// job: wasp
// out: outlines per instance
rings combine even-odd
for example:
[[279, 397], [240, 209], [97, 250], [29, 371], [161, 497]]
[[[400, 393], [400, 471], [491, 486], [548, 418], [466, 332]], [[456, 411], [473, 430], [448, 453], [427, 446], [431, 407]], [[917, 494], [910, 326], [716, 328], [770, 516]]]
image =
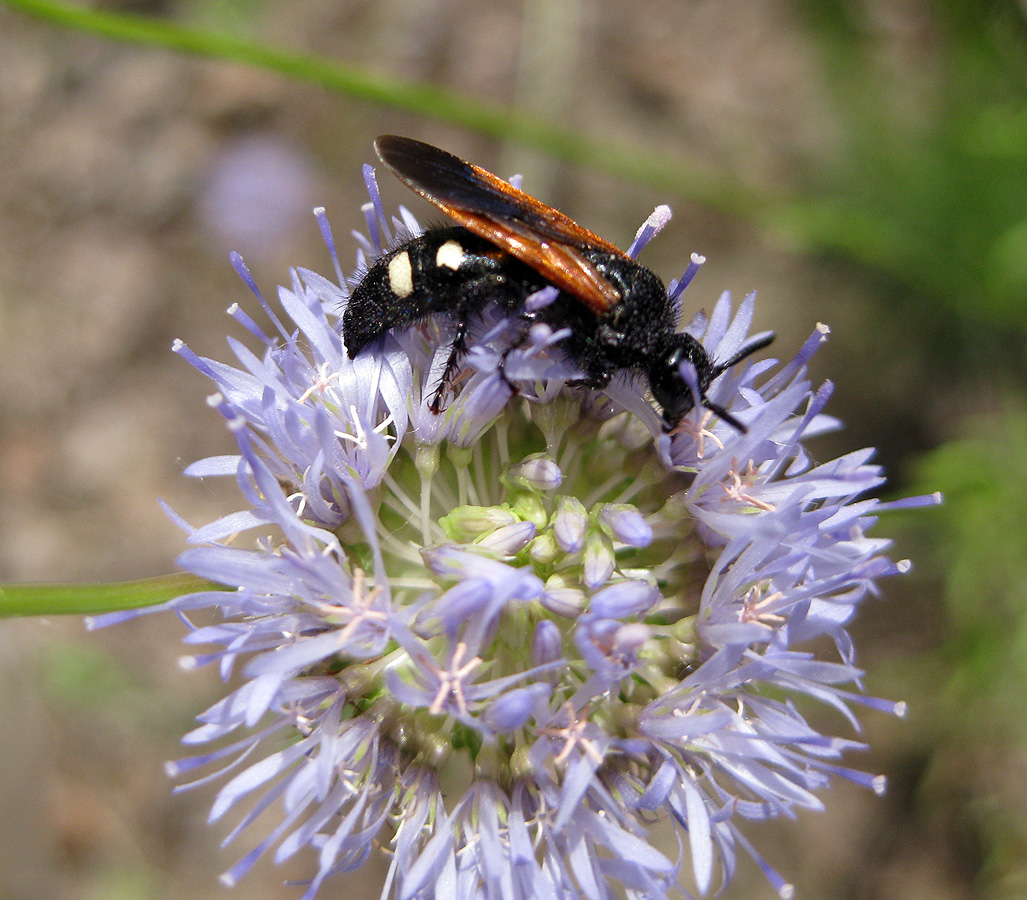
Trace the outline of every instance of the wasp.
[[[716, 362], [694, 336], [677, 331], [678, 313], [659, 277], [610, 243], [497, 176], [430, 144], [400, 136], [382, 135], [374, 142], [378, 157], [404, 183], [456, 222], [455, 226], [433, 228], [395, 248], [372, 264], [354, 290], [343, 312], [343, 340], [351, 358], [390, 329], [406, 326], [433, 314], [448, 314], [456, 325], [450, 355], [430, 408], [438, 414], [467, 347], [469, 327], [491, 302], [525, 321], [521, 342], [536, 321], [567, 332], [559, 346], [584, 374], [575, 384], [601, 390], [619, 373], [644, 375], [668, 431], [674, 430], [698, 402], [742, 433], [746, 427], [706, 393], [717, 376], [774, 340], [772, 333], [759, 336], [726, 360]], [[526, 311], [525, 298], [551, 284], [559, 290], [554, 302]], [[695, 382], [690, 385], [681, 373], [684, 362], [694, 367]]]

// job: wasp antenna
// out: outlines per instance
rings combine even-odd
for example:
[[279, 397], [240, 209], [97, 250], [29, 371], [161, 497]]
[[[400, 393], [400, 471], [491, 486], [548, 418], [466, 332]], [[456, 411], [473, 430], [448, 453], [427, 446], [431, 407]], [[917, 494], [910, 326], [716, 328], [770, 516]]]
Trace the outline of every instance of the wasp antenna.
[[752, 341], [754, 342], [744, 346], [729, 359], [714, 366], [712, 378], [715, 378], [736, 364], [757, 351], [764, 348], [774, 341], [776, 335], [772, 331]]
[[702, 402], [703, 407], [710, 410], [735, 429], [743, 434], [747, 433], [747, 427], [730, 413], [725, 408], [714, 402], [704, 398]]

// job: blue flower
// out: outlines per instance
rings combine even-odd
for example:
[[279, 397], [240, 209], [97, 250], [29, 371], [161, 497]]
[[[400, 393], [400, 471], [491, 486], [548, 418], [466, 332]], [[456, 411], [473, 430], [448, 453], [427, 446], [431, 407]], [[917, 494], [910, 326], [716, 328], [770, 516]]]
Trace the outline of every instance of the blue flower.
[[[846, 625], [879, 578], [907, 569], [884, 556], [889, 542], [866, 534], [886, 505], [866, 496], [883, 482], [867, 451], [814, 466], [803, 445], [838, 423], [823, 412], [831, 387], [811, 388], [805, 365], [827, 334], [821, 326], [789, 364], [751, 360], [717, 379], [708, 395], [748, 427], [744, 434], [699, 408], [669, 435], [639, 385], [624, 377], [597, 392], [570, 385], [580, 373], [560, 352], [561, 333], [537, 326], [516, 348], [521, 326], [499, 310], [485, 310], [444, 413], [427, 409], [449, 352], [450, 323], [440, 316], [388, 336], [351, 360], [341, 341], [338, 318], [367, 263], [419, 231], [409, 212], [386, 217], [369, 167], [368, 239], [364, 237], [353, 276], [344, 276], [323, 211], [317, 215], [335, 266], [335, 281], [301, 269], [277, 296], [284, 318], [262, 296], [239, 258], [235, 264], [263, 307], [269, 331], [236, 306], [229, 312], [262, 348], [258, 354], [232, 339], [236, 366], [197, 356], [181, 342], [174, 349], [215, 384], [211, 403], [231, 428], [240, 452], [194, 464], [189, 475], [235, 477], [243, 509], [189, 532], [181, 566], [225, 588], [189, 594], [166, 605], [191, 623], [193, 611], [217, 608], [219, 624], [192, 625], [186, 641], [200, 649], [192, 664], [214, 663], [242, 684], [204, 714], [185, 743], [209, 748], [171, 766], [173, 774], [225, 779], [211, 818], [248, 803], [233, 839], [273, 805], [282, 812], [271, 830], [224, 878], [234, 884], [265, 851], [281, 861], [306, 848], [314, 853], [309, 899], [332, 874], [355, 869], [381, 846], [392, 856], [384, 897], [459, 900], [475, 898], [608, 898], [614, 889], [649, 898], [708, 892], [731, 879], [739, 849], [756, 860], [784, 897], [790, 889], [743, 836], [742, 823], [821, 806], [817, 792], [836, 774], [881, 790], [882, 782], [839, 764], [855, 740], [817, 733], [793, 703], [804, 695], [841, 711], [856, 730], [855, 705], [901, 712], [899, 705], [864, 697]], [[753, 297], [734, 311], [727, 295], [689, 326], [715, 360], [730, 357], [749, 340]], [[650, 825], [661, 817], [679, 826], [683, 850], [670, 859], [648, 843]], [[444, 793], [440, 784], [450, 771], [465, 771], [469, 786], [460, 797]], [[638, 234], [636, 253], [668, 217], [663, 207]], [[675, 304], [703, 260], [695, 258], [669, 294]], [[838, 652], [830, 661], [808, 648], [826, 636]], [[528, 303], [552, 302], [549, 288]]]

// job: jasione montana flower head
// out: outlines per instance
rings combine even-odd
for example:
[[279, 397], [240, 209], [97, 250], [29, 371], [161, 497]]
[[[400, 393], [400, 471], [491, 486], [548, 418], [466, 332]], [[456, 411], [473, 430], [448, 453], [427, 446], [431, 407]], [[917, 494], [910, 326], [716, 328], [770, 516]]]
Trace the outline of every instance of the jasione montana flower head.
[[[392, 334], [351, 360], [340, 338], [339, 317], [366, 264], [419, 230], [409, 213], [386, 217], [369, 167], [368, 229], [354, 276], [344, 277], [323, 212], [318, 217], [336, 268], [336, 281], [301, 269], [277, 297], [285, 319], [262, 297], [239, 259], [235, 264], [263, 305], [267, 328], [236, 307], [229, 312], [262, 348], [258, 354], [232, 339], [238, 366], [198, 357], [181, 343], [175, 349], [217, 386], [211, 401], [233, 431], [240, 453], [194, 463], [189, 475], [235, 477], [245, 508], [190, 532], [182, 567], [225, 588], [182, 596], [168, 605], [189, 621], [192, 611], [217, 607], [221, 623], [194, 627], [186, 642], [207, 649], [190, 660], [242, 675], [242, 685], [203, 714], [186, 743], [215, 747], [173, 765], [174, 773], [225, 777], [211, 817], [248, 803], [234, 838], [272, 806], [280, 818], [224, 879], [232, 884], [266, 851], [281, 861], [306, 848], [315, 852], [308, 899], [334, 874], [358, 868], [380, 846], [392, 856], [384, 897], [452, 900], [693, 896], [727, 883], [740, 849], [757, 861], [784, 897], [791, 890], [744, 838], [739, 823], [821, 806], [817, 793], [836, 774], [880, 790], [882, 781], [841, 766], [842, 753], [861, 744], [817, 732], [798, 711], [796, 699], [814, 699], [841, 711], [856, 729], [852, 706], [897, 707], [863, 696], [846, 623], [879, 577], [906, 570], [883, 555], [888, 542], [865, 534], [885, 505], [865, 496], [883, 482], [868, 450], [814, 465], [803, 442], [838, 424], [822, 413], [831, 386], [810, 389], [805, 365], [827, 334], [820, 325], [792, 362], [748, 361], [714, 382], [708, 396], [748, 427], [744, 434], [699, 408], [668, 435], [640, 385], [621, 377], [599, 392], [575, 387], [576, 367], [560, 353], [560, 335], [540, 325], [526, 337], [508, 313], [486, 309], [441, 415], [427, 408], [448, 355], [451, 324], [440, 316]], [[749, 341], [752, 297], [733, 312], [727, 295], [689, 326], [714, 360], [728, 359]], [[670, 858], [649, 843], [650, 827], [663, 818], [678, 826], [678, 849]], [[670, 288], [675, 303], [702, 260], [697, 258]], [[442, 791], [452, 772], [463, 773], [463, 794]], [[634, 253], [656, 229], [642, 229]]]

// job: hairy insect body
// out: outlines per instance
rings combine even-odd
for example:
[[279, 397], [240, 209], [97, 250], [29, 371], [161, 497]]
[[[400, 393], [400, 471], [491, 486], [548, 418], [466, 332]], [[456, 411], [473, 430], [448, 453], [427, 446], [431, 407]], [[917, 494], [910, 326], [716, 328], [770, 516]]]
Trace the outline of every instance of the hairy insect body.
[[[544, 322], [563, 334], [559, 347], [582, 371], [581, 385], [601, 389], [618, 373], [642, 374], [660, 408], [666, 429], [673, 430], [697, 404], [712, 411], [742, 433], [745, 425], [706, 395], [717, 376], [774, 339], [771, 333], [758, 336], [725, 361], [715, 362], [693, 336], [676, 331], [678, 312], [658, 276], [594, 233], [491, 173], [438, 148], [409, 138], [384, 134], [374, 143], [381, 160], [407, 185], [458, 223], [455, 227], [432, 229], [400, 246], [372, 264], [350, 298], [343, 315], [343, 339], [351, 357], [391, 329], [407, 326], [433, 314], [448, 314], [456, 325], [450, 353], [439, 385], [429, 405], [437, 414], [455, 380], [471, 326], [492, 303], [521, 318], [525, 326], [513, 346], [525, 341], [531, 322]], [[527, 310], [524, 303], [530, 295], [550, 284], [559, 290], [554, 302]]]
[[355, 290], [343, 314], [343, 339], [352, 356], [392, 328], [407, 326], [433, 314], [448, 314], [453, 318], [461, 351], [468, 327], [490, 302], [521, 318], [528, 324], [541, 321], [556, 329], [570, 329], [560, 346], [584, 372], [583, 385], [603, 388], [618, 370], [648, 371], [653, 361], [667, 350], [663, 337], [674, 329], [664, 287], [656, 275], [628, 258], [585, 247], [578, 250], [625, 298], [607, 313], [598, 317], [571, 294], [561, 290], [553, 302], [529, 313], [524, 310], [525, 299], [550, 284], [545, 277], [484, 239], [460, 227], [432, 229], [394, 249], [371, 266]]
[[353, 293], [343, 315], [344, 342], [351, 356], [392, 328], [406, 326], [433, 314], [444, 313], [453, 314], [459, 324], [471, 317], [491, 301], [512, 312], [520, 310], [526, 295], [547, 285], [543, 277], [485, 240], [458, 226], [431, 230], [401, 245], [373, 264]]

